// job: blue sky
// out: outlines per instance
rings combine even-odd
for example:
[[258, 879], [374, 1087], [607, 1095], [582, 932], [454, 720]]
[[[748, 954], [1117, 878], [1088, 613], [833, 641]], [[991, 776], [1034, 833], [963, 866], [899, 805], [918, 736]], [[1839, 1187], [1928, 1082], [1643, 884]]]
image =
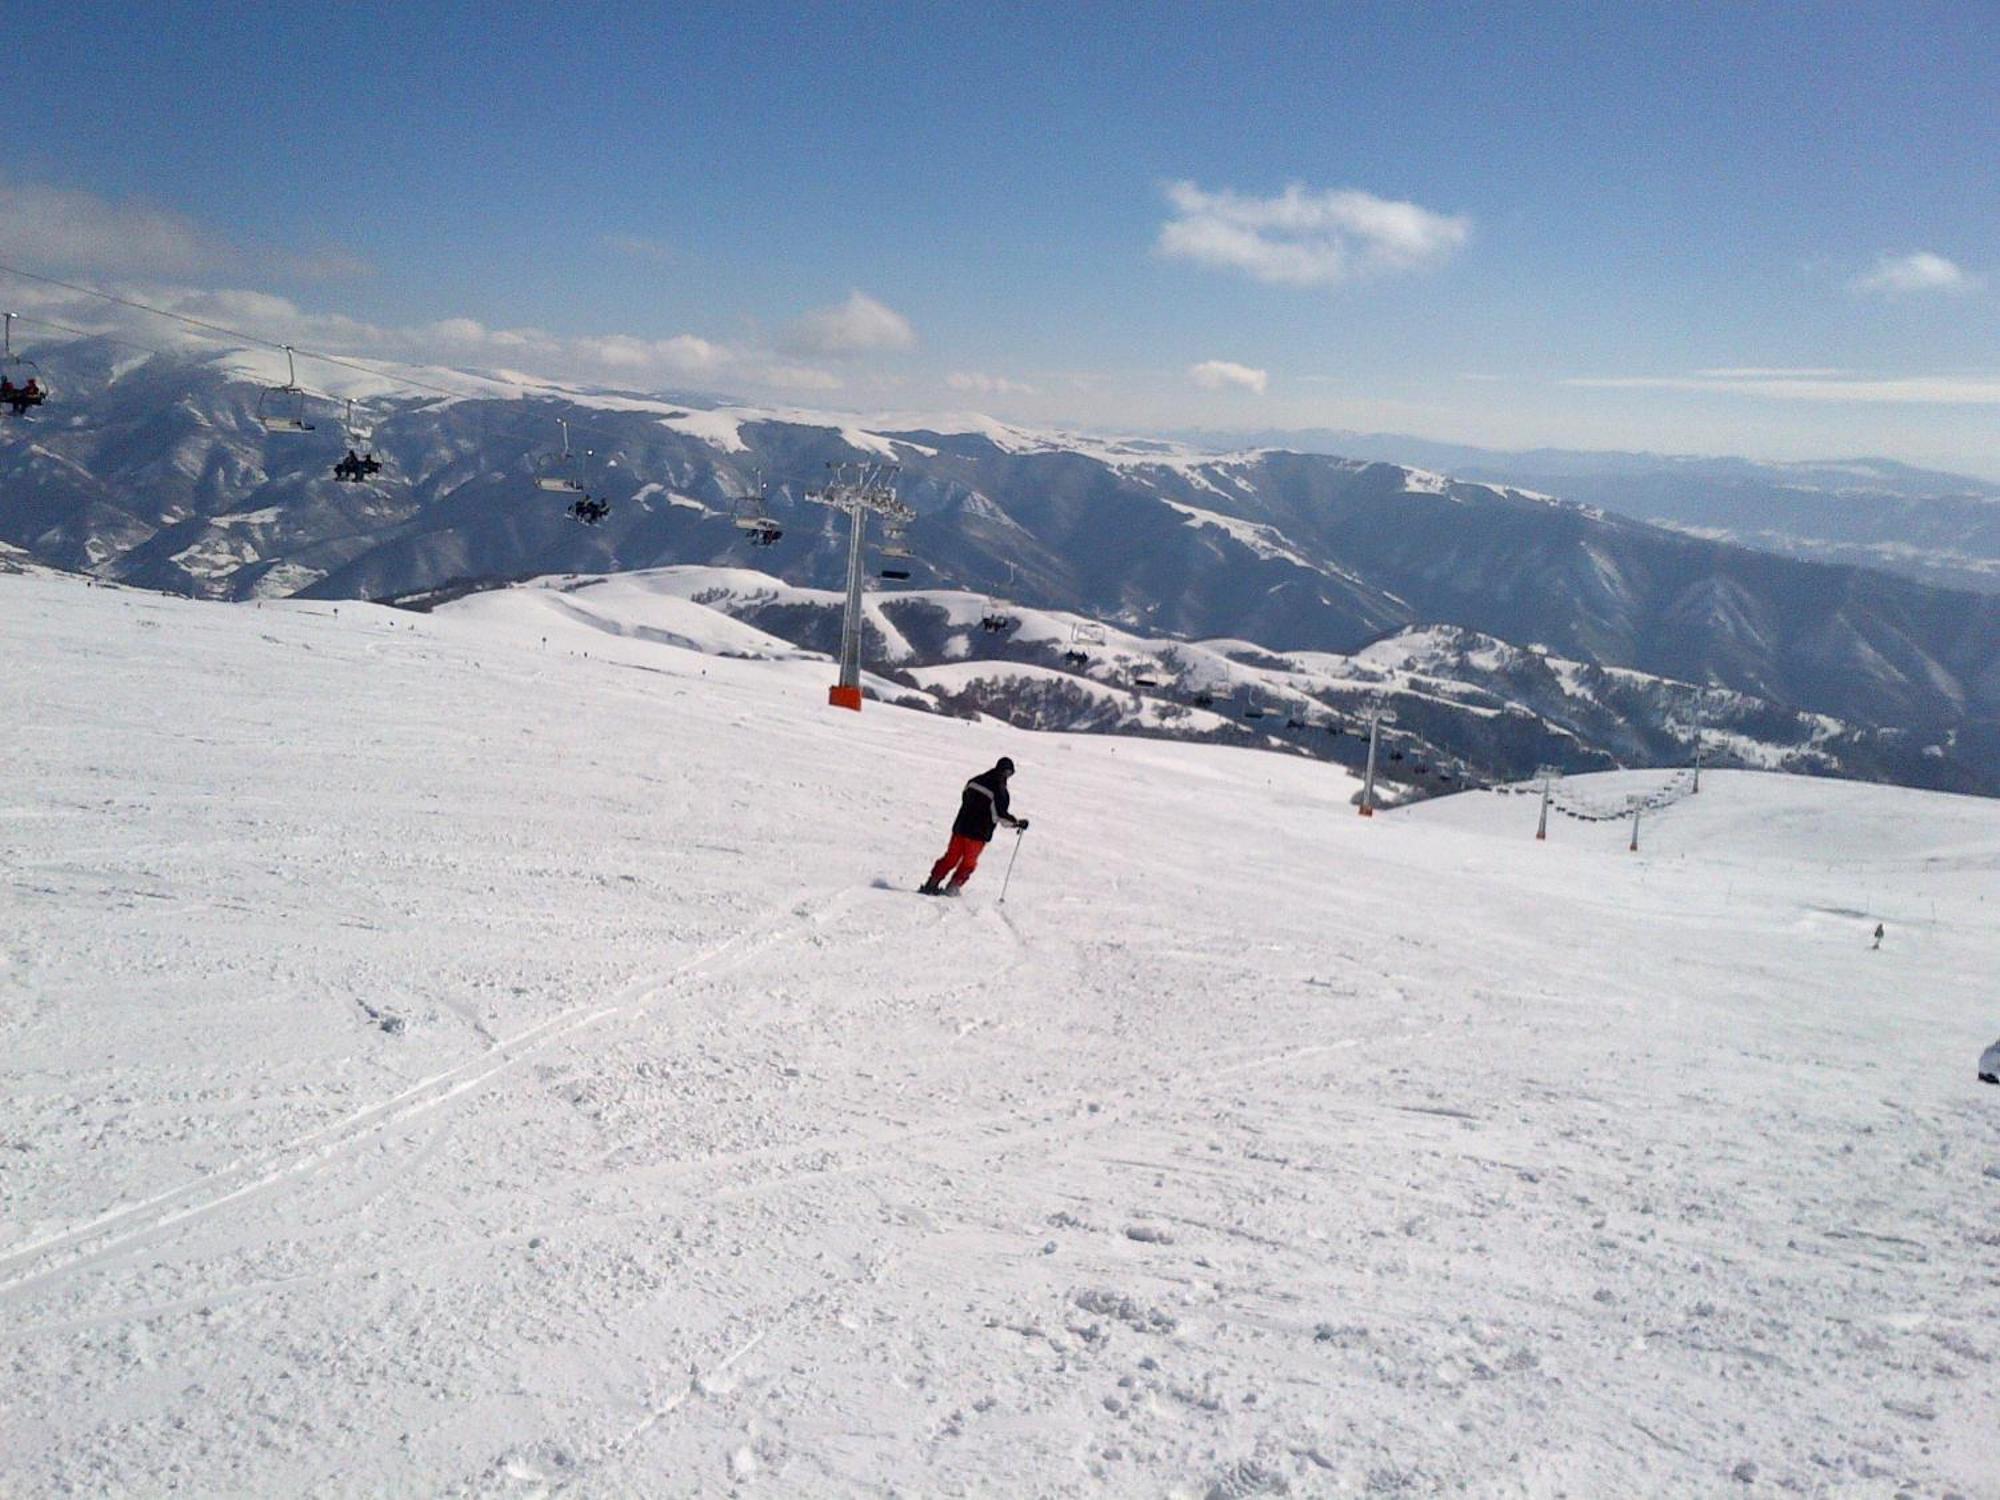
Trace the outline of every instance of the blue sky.
[[977, 406], [1007, 417], [1134, 428], [1346, 426], [1507, 445], [1633, 446], [1784, 457], [1872, 452], [1998, 474], [2000, 224], [2000, 7], [1979, 4], [1581, 5], [514, 6], [408, 3], [389, 7], [46, 5], [11, 12], [0, 72], [13, 118], [34, 123], [0, 170], [0, 260], [141, 290], [326, 347], [861, 409]]

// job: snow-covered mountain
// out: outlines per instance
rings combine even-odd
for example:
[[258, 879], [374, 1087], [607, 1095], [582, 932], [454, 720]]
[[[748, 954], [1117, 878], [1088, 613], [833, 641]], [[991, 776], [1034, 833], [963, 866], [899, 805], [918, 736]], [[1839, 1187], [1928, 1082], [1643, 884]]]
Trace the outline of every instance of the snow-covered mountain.
[[[0, 572], [0, 722], [10, 730], [0, 793], [0, 1490], [12, 1495], [856, 1496], [1979, 1495], [1992, 1493], [2000, 1300], [1993, 1277], [2000, 1115], [1975, 1063], [1995, 1037], [2000, 802], [1776, 775], [1725, 772], [1647, 820], [1635, 855], [1622, 828], [1563, 820], [1538, 844], [1532, 799], [1473, 792], [1361, 820], [1343, 771], [1297, 757], [825, 705], [826, 668], [714, 610], [655, 593], [646, 638], [563, 614], [622, 584], [488, 592], [427, 616], [343, 600], [229, 606]], [[1030, 821], [1003, 905], [1009, 839], [954, 904], [912, 894], [943, 842], [964, 776], [1007, 754]], [[1576, 798], [1656, 797], [1669, 772], [1579, 777]]]
[[[0, 428], [0, 537], [45, 561], [162, 588], [216, 597], [389, 597], [474, 578], [750, 561], [796, 585], [834, 585], [845, 555], [831, 515], [802, 499], [831, 461], [867, 457], [900, 462], [919, 586], [955, 586], [1158, 635], [1254, 642], [1268, 653], [1349, 653], [1403, 631], [1450, 627], [1592, 667], [1723, 687], [1790, 714], [1823, 715], [1859, 730], [1895, 729], [1903, 778], [1992, 791], [2000, 770], [2000, 602], [1922, 587], [1874, 572], [1816, 566], [1682, 535], [1546, 496], [1391, 464], [1263, 449], [1218, 455], [1171, 443], [1025, 431], [978, 417], [849, 417], [555, 389], [516, 377], [428, 373], [462, 395], [415, 399], [368, 375], [351, 378], [372, 404], [372, 443], [388, 462], [381, 485], [335, 484], [340, 408], [323, 404], [317, 434], [274, 437], [253, 421], [262, 356], [238, 353], [139, 360], [86, 341], [45, 355], [61, 396], [33, 426]], [[531, 477], [559, 443], [564, 419], [612, 516], [594, 529], [564, 519], [562, 498], [534, 489]], [[762, 478], [786, 537], [767, 552], [746, 547], [731, 518]], [[1659, 716], [1630, 725], [1633, 745], [1667, 732]]]
[[1427, 464], [1467, 479], [1546, 490], [1627, 516], [1804, 559], [1877, 568], [1941, 587], [2000, 593], [2000, 484], [1874, 457], [1840, 462], [1761, 462], [1737, 458], [1550, 449], [1506, 451], [1443, 443], [1405, 435], [1321, 430], [1191, 434], [1204, 444], [1286, 446], [1308, 451]]

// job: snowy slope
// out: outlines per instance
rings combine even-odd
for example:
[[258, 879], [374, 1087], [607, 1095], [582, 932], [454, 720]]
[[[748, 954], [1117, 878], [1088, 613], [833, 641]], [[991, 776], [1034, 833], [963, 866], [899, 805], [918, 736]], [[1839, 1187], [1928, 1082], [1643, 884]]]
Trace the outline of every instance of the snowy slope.
[[[0, 722], [12, 727], [0, 846], [0, 1493], [273, 1494], [1789, 1494], [1992, 1493], [1999, 1468], [1999, 1095], [1972, 1074], [1998, 1033], [2000, 805], [1755, 773], [1719, 775], [1649, 824], [1638, 856], [1615, 826], [1565, 824], [1537, 846], [1529, 798], [1470, 794], [1363, 821], [1340, 770], [1293, 756], [1106, 737], [1046, 736], [872, 705], [858, 717], [823, 708], [826, 666], [641, 599], [662, 638], [603, 628], [514, 589], [427, 617], [346, 602], [223, 606], [0, 573]], [[1005, 838], [958, 905], [908, 893], [941, 843], [961, 778], [1005, 752], [1019, 761], [1018, 809], [1032, 818], [1004, 908]]]

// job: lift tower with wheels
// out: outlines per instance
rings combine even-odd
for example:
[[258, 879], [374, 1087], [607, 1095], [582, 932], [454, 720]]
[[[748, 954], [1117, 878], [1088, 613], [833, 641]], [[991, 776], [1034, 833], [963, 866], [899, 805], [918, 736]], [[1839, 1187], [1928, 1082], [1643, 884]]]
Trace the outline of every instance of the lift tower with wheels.
[[1363, 817], [1373, 817], [1375, 810], [1375, 788], [1377, 755], [1381, 729], [1385, 725], [1394, 725], [1397, 721], [1397, 714], [1378, 704], [1370, 706], [1367, 714], [1368, 730], [1368, 745], [1364, 785], [1357, 812]]
[[807, 493], [807, 500], [846, 513], [850, 520], [846, 592], [837, 683], [829, 691], [829, 704], [857, 711], [861, 710], [860, 657], [863, 628], [862, 611], [867, 519], [873, 513], [892, 523], [907, 523], [916, 513], [897, 497], [894, 486], [898, 465], [869, 462], [829, 463], [829, 478], [822, 486]]

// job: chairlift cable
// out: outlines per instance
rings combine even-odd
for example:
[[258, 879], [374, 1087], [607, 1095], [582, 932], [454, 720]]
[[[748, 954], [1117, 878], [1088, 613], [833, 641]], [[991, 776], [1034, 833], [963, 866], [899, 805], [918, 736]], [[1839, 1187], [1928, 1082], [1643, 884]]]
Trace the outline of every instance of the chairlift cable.
[[159, 356], [165, 352], [156, 347], [137, 343], [132, 341], [73, 327], [69, 325], [24, 314], [13, 313], [13, 320], [85, 338], [97, 339], [112, 345]]

